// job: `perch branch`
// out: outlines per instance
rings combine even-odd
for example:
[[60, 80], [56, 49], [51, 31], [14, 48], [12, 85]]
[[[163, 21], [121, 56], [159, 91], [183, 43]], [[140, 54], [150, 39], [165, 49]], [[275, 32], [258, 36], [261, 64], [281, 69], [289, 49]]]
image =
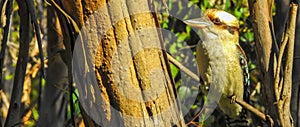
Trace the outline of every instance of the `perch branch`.
[[273, 127], [274, 123], [273, 119], [268, 115], [265, 114], [261, 112], [249, 104], [244, 101], [239, 99], [240, 98], [236, 98], [235, 101], [237, 103], [253, 113], [254, 114], [260, 118], [264, 121], [268, 123], [269, 123], [270, 126]]
[[179, 62], [169, 54], [167, 54], [167, 57], [169, 61], [185, 73], [198, 82], [200, 81], [199, 77], [194, 73], [187, 68]]

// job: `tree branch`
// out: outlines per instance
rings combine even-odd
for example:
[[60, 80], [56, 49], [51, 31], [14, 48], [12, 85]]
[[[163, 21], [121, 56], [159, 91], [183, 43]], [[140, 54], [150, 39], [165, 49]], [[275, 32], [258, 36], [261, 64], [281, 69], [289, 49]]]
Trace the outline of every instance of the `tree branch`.
[[176, 66], [185, 73], [198, 82], [200, 81], [199, 77], [194, 73], [187, 68], [179, 62], [169, 54], [167, 54], [167, 57], [170, 62]]
[[14, 126], [21, 123], [21, 100], [23, 92], [23, 86], [27, 63], [29, 58], [28, 55], [30, 39], [30, 22], [28, 8], [26, 4], [26, 3], [21, 0], [17, 0], [19, 7], [20, 25], [20, 44], [19, 55], [18, 59], [14, 78], [13, 89], [8, 113], [5, 125], [5, 127], [9, 127]]
[[0, 70], [1, 68], [0, 75], [0, 88], [1, 90], [3, 85], [2, 83], [2, 79], [3, 75], [2, 71], [5, 57], [5, 51], [6, 49], [9, 36], [10, 27], [11, 21], [12, 8], [13, 4], [13, 0], [4, 0], [1, 2], [1, 6], [0, 10], [1, 9], [0, 11], [4, 10], [2, 9], [6, 9], [5, 11], [5, 15], [3, 14], [2, 13], [1, 11], [1, 15], [1, 20], [5, 20], [5, 17], [6, 16], [6, 21], [4, 21], [2, 22], [5, 22], [5, 24], [1, 22], [1, 26], [2, 25], [5, 25], [4, 27], [4, 32], [1, 46], [0, 59]]
[[272, 127], [274, 126], [274, 122], [272, 118], [270, 118], [272, 117], [261, 112], [249, 104], [244, 101], [239, 99], [240, 98], [236, 98], [235, 101], [237, 103], [253, 113], [254, 114], [260, 118], [264, 121], [266, 122]]
[[[296, 21], [298, 6], [297, 4], [291, 4], [290, 7], [290, 13], [289, 18], [290, 16], [290, 21], [288, 25], [288, 28], [285, 34], [285, 38], [286, 38], [284, 43], [282, 44], [287, 43], [288, 47], [287, 48], [286, 62], [285, 66], [284, 75], [281, 79], [282, 80], [284, 85], [279, 85], [281, 86], [277, 89], [279, 90], [276, 96], [277, 100], [277, 104], [279, 115], [281, 125], [287, 127], [293, 127], [294, 125], [293, 121], [291, 117], [290, 106], [291, 97], [292, 89], [292, 77], [293, 61], [294, 49], [295, 35]], [[284, 53], [285, 47], [284, 45], [284, 47], [280, 47], [280, 50], [282, 50], [282, 54]], [[278, 77], [275, 78], [279, 78], [279, 75]], [[280, 61], [282, 61], [281, 58]]]

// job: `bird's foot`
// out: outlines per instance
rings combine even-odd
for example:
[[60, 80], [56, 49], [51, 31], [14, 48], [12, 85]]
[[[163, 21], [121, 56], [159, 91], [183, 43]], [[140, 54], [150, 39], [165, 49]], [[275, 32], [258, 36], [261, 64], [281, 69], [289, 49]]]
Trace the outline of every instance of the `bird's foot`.
[[233, 95], [231, 98], [230, 104], [237, 102], [236, 101], [236, 96]]

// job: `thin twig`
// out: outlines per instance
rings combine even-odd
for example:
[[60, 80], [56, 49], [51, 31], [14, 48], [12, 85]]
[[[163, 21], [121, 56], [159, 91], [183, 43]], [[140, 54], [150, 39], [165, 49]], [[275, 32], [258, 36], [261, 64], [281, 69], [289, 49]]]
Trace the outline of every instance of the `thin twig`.
[[[183, 65], [174, 58], [169, 54], [167, 52], [167, 57], [169, 61], [185, 73], [198, 82], [200, 82], [200, 80], [198, 76]], [[191, 121], [186, 124], [187, 125], [193, 124], [193, 125], [197, 126], [197, 124], [193, 122], [194, 120], [200, 116], [200, 111]]]
[[280, 97], [280, 91], [282, 91], [278, 89], [280, 89], [279, 85], [280, 79], [280, 70], [282, 69], [280, 69], [282, 65], [282, 60], [284, 53], [284, 51], [288, 41], [288, 35], [287, 37], [285, 34], [284, 39], [280, 47], [279, 52], [277, 65], [276, 70], [275, 76], [274, 87], [276, 101], [278, 101]]
[[199, 77], [194, 73], [187, 68], [179, 62], [169, 54], [167, 54], [167, 57], [170, 62], [176, 66], [185, 73], [198, 82], [200, 81]]
[[39, 87], [38, 94], [39, 92], [38, 99], [38, 110], [41, 103], [42, 86], [42, 79], [45, 78], [44, 73], [45, 72], [44, 61], [43, 50], [42, 46], [40, 30], [39, 25], [37, 21], [36, 16], [34, 9], [34, 5], [33, 0], [26, 0], [26, 3], [28, 7], [31, 18], [32, 21], [34, 26], [35, 32], [37, 39], [38, 46], [39, 50], [39, 54], [41, 62], [41, 69], [40, 71], [41, 75], [39, 83]]
[[186, 124], [187, 127], [189, 125], [192, 124], [196, 126], [198, 125], [193, 121], [200, 116], [201, 112], [199, 112], [193, 119]]
[[264, 121], [270, 123], [268, 124], [272, 127], [274, 125], [274, 121], [273, 120], [270, 116], [263, 113], [258, 110], [249, 104], [244, 101], [239, 99], [240, 98], [236, 98], [235, 101], [237, 103], [253, 113]]
[[[4, 32], [3, 37], [1, 48], [0, 57], [0, 70], [1, 68], [0, 73], [0, 89], [3, 89], [1, 88], [2, 86], [2, 82], [3, 84], [2, 79], [3, 75], [2, 71], [4, 64], [5, 55], [5, 51], [7, 46], [8, 38], [10, 29], [11, 19], [12, 12], [13, 0], [8, 0], [7, 2], [5, 14], [7, 18], [6, 19], [6, 24], [4, 28]], [[4, 5], [5, 2], [6, 1], [2, 1]], [[1, 21], [2, 19], [3, 18], [5, 17], [1, 17]], [[3, 7], [5, 6], [1, 6]], [[2, 9], [4, 8], [0, 8]]]
[[162, 2], [165, 8], [166, 14], [169, 15], [169, 9], [167, 3], [167, 1], [166, 0], [162, 0]]

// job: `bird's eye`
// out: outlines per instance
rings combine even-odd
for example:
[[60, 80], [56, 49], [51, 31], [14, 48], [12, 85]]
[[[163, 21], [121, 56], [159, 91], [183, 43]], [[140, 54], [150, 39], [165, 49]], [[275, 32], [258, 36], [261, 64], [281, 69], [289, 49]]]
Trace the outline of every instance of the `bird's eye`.
[[221, 24], [221, 20], [218, 18], [216, 18], [212, 20], [213, 23], [217, 25], [220, 25]]

